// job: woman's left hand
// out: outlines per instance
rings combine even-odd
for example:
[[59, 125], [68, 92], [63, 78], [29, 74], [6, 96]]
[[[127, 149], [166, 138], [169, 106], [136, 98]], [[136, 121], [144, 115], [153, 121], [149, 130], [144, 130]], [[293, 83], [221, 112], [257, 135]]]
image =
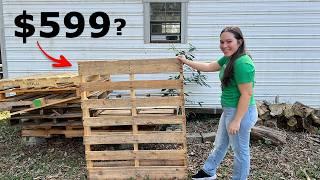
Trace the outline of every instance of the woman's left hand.
[[233, 120], [232, 120], [230, 124], [229, 125], [229, 126], [228, 130], [229, 134], [234, 135], [239, 132], [240, 126], [240, 122]]

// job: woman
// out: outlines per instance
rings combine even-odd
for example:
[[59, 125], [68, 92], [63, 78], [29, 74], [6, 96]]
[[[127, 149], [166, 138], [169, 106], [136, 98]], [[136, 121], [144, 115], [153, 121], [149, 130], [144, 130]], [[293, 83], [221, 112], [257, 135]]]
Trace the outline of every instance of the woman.
[[239, 27], [225, 27], [220, 34], [220, 48], [224, 55], [224, 56], [217, 61], [209, 63], [204, 63], [189, 61], [183, 56], [178, 56], [177, 59], [195, 69], [200, 71], [211, 72], [220, 71], [219, 76], [222, 88], [221, 103], [223, 110], [220, 120], [215, 141], [215, 146], [209, 155], [203, 167], [197, 174], [192, 176], [192, 179], [204, 179], [209, 180], [217, 178], [216, 173], [217, 168], [225, 156], [230, 144], [234, 153], [233, 180], [246, 180], [249, 174], [250, 164], [250, 150], [249, 145], [251, 128], [253, 127], [257, 120], [257, 111], [253, 93], [255, 73], [255, 68], [251, 56], [247, 54], [243, 35]]

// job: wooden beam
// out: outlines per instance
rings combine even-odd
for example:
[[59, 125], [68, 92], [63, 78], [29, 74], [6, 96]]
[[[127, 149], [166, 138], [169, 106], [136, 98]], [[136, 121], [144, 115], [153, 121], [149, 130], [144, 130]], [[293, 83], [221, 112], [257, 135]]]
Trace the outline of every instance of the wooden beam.
[[69, 98], [57, 101], [50, 103], [48, 103], [40, 107], [38, 107], [30, 108], [19, 111], [12, 113], [11, 112], [11, 116], [19, 114], [21, 114], [37, 109], [45, 107], [54, 105], [70, 101], [77, 99], [80, 99], [80, 97], [72, 97], [70, 98]]
[[101, 74], [99, 75], [108, 74], [112, 75], [119, 74], [149, 74], [158, 73], [179, 72], [182, 68], [181, 63], [175, 58], [169, 58], [165, 59], [146, 59], [138, 61], [136, 60], [129, 60], [107, 61], [94, 61], [78, 62], [79, 66], [79, 74], [84, 76]]
[[[122, 99], [93, 99], [83, 100], [82, 103], [83, 107], [88, 108], [100, 108], [98, 109], [108, 108], [127, 107], [131, 107], [134, 105], [137, 107], [145, 107], [166, 106], [181, 106], [182, 102], [181, 97], [173, 96], [171, 97], [158, 97], [142, 98]], [[132, 103], [135, 102], [135, 104]]]
[[153, 159], [172, 160], [181, 160], [185, 158], [186, 152], [185, 150], [144, 150], [136, 151], [130, 150], [126, 150], [124, 151], [92, 151], [86, 152], [86, 155], [87, 159], [94, 160], [122, 160], [143, 159]]
[[35, 129], [31, 130], [23, 129], [21, 131], [21, 136], [27, 136], [44, 137], [50, 137], [52, 135], [65, 135], [67, 137], [82, 137], [83, 135], [83, 130], [80, 129], [76, 130], [69, 130], [51, 129]]
[[102, 133], [99, 133], [99, 135], [94, 135], [93, 131], [91, 136], [84, 136], [84, 144], [123, 144], [144, 143], [183, 143], [185, 139], [182, 132], [160, 132], [140, 133], [139, 134], [125, 133], [107, 132], [102, 135]]
[[179, 80], [132, 80], [134, 81], [129, 81], [109, 82], [98, 83], [96, 82], [89, 82], [81, 84], [80, 90], [85, 91], [98, 91], [102, 90], [107, 91], [116, 90], [120, 90], [141, 89], [181, 89], [181, 87], [183, 83], [183, 81]]
[[163, 167], [160, 166], [156, 167], [104, 167], [98, 167], [88, 168], [89, 174], [89, 178], [92, 179], [104, 179], [107, 177], [111, 179], [124, 179], [131, 178], [129, 177], [144, 179], [142, 178], [158, 179], [167, 178], [174, 179], [178, 178], [179, 179], [186, 179], [187, 169], [186, 167], [176, 166], [171, 166]]
[[133, 120], [137, 125], [148, 125], [169, 124], [181, 124], [185, 121], [184, 120], [183, 116], [155, 116], [150, 115], [146, 116], [134, 116], [136, 117], [128, 116], [115, 116], [95, 117], [91, 117], [83, 118], [84, 120], [84, 126], [96, 127], [103, 126], [114, 126], [131, 125], [133, 124]]

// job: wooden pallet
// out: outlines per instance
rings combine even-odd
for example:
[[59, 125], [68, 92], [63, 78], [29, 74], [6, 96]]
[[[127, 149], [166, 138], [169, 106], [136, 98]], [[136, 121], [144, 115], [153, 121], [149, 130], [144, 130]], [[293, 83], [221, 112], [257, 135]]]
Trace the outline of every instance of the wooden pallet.
[[[11, 79], [0, 80], [0, 111], [10, 111], [11, 118], [9, 120], [11, 126], [20, 126], [22, 129], [22, 136], [49, 137], [56, 135], [63, 135], [66, 137], [82, 137], [83, 135], [82, 114], [79, 89], [79, 78], [78, 73], [52, 73], [48, 74], [39, 74]], [[109, 92], [91, 92], [90, 98], [95, 99], [103, 97], [107, 97]], [[109, 76], [102, 76], [98, 80], [102, 82], [108, 81]], [[96, 80], [94, 76], [89, 76], [85, 79], [90, 82], [92, 78]]]
[[[187, 173], [186, 146], [186, 123], [184, 105], [183, 80], [183, 72], [182, 65], [175, 59], [155, 59], [151, 60], [132, 60], [110, 61], [101, 61], [79, 62], [80, 89], [81, 93], [84, 130], [84, 140], [88, 174], [89, 179], [127, 179], [131, 178], [140, 179], [148, 178], [153, 179], [186, 179]], [[129, 90], [130, 96], [125, 98], [121, 96], [114, 99], [88, 99], [88, 95], [93, 91], [115, 91], [118, 90]], [[177, 95], [164, 97], [142, 96], [137, 96], [136, 91], [142, 89], [146, 90], [155, 89], [175, 89], [178, 91]], [[178, 80], [153, 80], [154, 74], [173, 73], [179, 73], [181, 78]], [[94, 81], [88, 82], [86, 76], [99, 75], [111, 74], [111, 81], [103, 83]], [[129, 80], [125, 81], [113, 81], [112, 76], [120, 74], [124, 74], [129, 76]], [[172, 125], [178, 126], [177, 131], [165, 131], [165, 128], [158, 128]], [[146, 74], [147, 80], [135, 80], [137, 74]], [[114, 148], [114, 146], [119, 146], [122, 148]]]

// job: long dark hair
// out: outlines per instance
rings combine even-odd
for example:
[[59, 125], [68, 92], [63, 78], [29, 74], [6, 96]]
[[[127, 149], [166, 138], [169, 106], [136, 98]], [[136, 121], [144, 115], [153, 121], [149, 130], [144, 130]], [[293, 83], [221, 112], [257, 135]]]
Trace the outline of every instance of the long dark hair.
[[221, 37], [222, 33], [227, 32], [232, 33], [234, 36], [236, 40], [237, 38], [238, 43], [241, 43], [237, 51], [232, 55], [231, 55], [228, 63], [225, 69], [224, 74], [222, 80], [222, 87], [225, 87], [229, 85], [233, 76], [234, 72], [234, 64], [236, 59], [243, 55], [247, 54], [251, 57], [247, 52], [246, 49], [246, 47], [243, 35], [239, 27], [233, 26], [227, 26], [229, 27], [225, 27], [221, 32], [220, 35]]

